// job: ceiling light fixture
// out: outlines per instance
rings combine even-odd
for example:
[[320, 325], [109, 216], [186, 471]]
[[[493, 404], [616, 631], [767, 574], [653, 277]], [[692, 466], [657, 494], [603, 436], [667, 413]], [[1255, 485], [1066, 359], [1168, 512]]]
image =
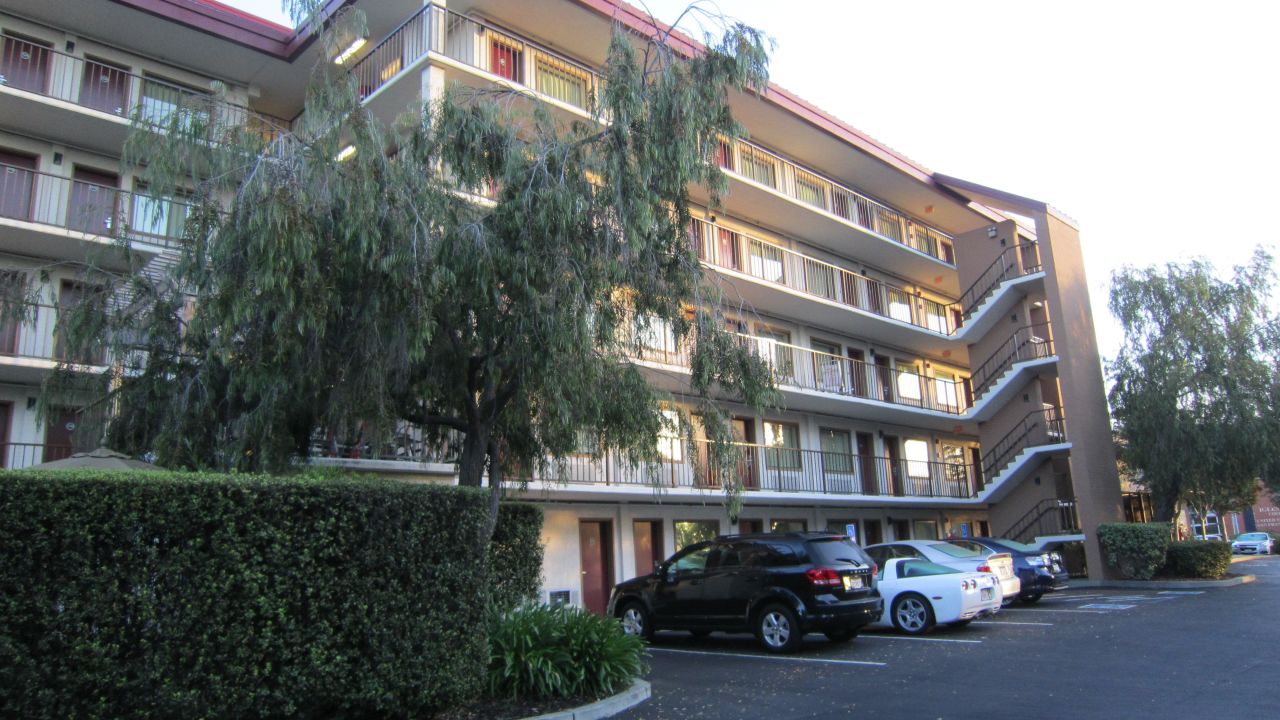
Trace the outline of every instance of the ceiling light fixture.
[[356, 154], [356, 149], [351, 145], [346, 145], [335, 157], [336, 162], [342, 162], [350, 158]]
[[359, 51], [367, 42], [366, 38], [361, 37], [356, 39], [345, 49], [333, 59], [335, 64], [342, 65]]

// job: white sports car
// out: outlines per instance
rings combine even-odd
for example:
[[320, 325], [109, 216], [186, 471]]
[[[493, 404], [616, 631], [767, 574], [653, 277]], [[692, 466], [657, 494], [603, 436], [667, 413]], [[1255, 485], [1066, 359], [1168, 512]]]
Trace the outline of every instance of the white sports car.
[[912, 635], [927, 633], [935, 624], [965, 625], [977, 618], [995, 614], [1000, 610], [1002, 595], [999, 580], [991, 573], [961, 571], [954, 568], [918, 559], [889, 559], [880, 570], [878, 589], [884, 601], [884, 611], [875, 625], [895, 628]]

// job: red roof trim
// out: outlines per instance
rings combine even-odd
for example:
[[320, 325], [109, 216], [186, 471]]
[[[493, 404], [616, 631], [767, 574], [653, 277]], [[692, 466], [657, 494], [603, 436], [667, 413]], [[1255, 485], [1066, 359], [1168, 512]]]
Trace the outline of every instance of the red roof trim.
[[[255, 51], [288, 61], [296, 59], [316, 38], [313, 33], [287, 28], [244, 11], [224, 5], [216, 0], [112, 0], [112, 2], [183, 25]], [[328, 0], [321, 16], [328, 17], [343, 6], [356, 0]]]

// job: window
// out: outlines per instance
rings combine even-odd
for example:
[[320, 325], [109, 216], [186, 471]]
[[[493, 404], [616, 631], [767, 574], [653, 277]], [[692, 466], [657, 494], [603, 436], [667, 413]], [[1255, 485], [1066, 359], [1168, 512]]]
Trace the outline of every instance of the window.
[[759, 352], [763, 359], [771, 363], [779, 380], [787, 380], [793, 378], [795, 373], [795, 365], [793, 357], [793, 351], [790, 346], [791, 334], [786, 331], [759, 325], [756, 332]]
[[825, 184], [821, 179], [806, 172], [797, 170], [795, 179], [796, 197], [803, 202], [825, 209], [827, 206], [825, 190]]
[[770, 533], [803, 532], [807, 530], [807, 525], [804, 520], [788, 519], [776, 519], [770, 522]]
[[[962, 559], [978, 559], [987, 553], [970, 547], [966, 547], [957, 543], [947, 542], [930, 544], [929, 548], [951, 557]], [[922, 523], [933, 523], [936, 534], [936, 521], [916, 521], [917, 530], [920, 528]], [[970, 545], [982, 548], [975, 543], [971, 543]]]
[[930, 456], [928, 442], [918, 439], [908, 439], [903, 442], [903, 448], [907, 469], [907, 473], [910, 477], [923, 478], [928, 477]]
[[538, 53], [536, 60], [536, 89], [545, 94], [579, 108], [585, 108], [587, 104], [589, 81], [589, 75], [583, 70], [552, 56]]
[[896, 360], [895, 367], [897, 378], [897, 390], [899, 398], [903, 401], [919, 403], [922, 397], [922, 390], [921, 377], [916, 373], [914, 364], [904, 360]]
[[777, 168], [773, 159], [766, 153], [750, 146], [742, 145], [740, 151], [741, 174], [750, 179], [760, 184], [775, 188], [777, 187]]
[[524, 83], [523, 68], [523, 56], [524, 48], [523, 43], [511, 38], [490, 31], [490, 43], [489, 72], [517, 83]]
[[948, 371], [934, 370], [934, 387], [936, 396], [939, 403], [948, 408], [957, 408], [959, 404], [959, 386], [954, 373]]
[[820, 438], [824, 471], [828, 473], [853, 473], [853, 467], [851, 435], [848, 431], [823, 428], [820, 432]]
[[782, 248], [749, 237], [748, 241], [749, 265], [749, 273], [766, 281], [785, 284], [785, 254]]
[[926, 325], [929, 329], [942, 334], [947, 334], [951, 331], [948, 325], [948, 316], [946, 307], [938, 303], [926, 300], [923, 304], [925, 316]]
[[719, 522], [714, 520], [695, 520], [691, 521], [677, 521], [673, 523], [675, 544], [677, 551], [694, 544], [714, 539], [720, 533]]
[[798, 470], [802, 468], [798, 426], [794, 424], [771, 421], [764, 421], [764, 427], [765, 443], [767, 447], [765, 451], [766, 464], [770, 469], [789, 470]]
[[193, 106], [193, 100], [200, 98], [203, 94], [196, 90], [185, 88], [171, 82], [148, 77], [144, 79], [142, 94], [139, 110], [140, 118], [145, 122], [164, 127], [170, 126], [176, 114], [176, 127], [184, 131], [190, 131], [207, 126], [210, 120], [207, 110]]
[[815, 352], [813, 356], [814, 371], [818, 389], [836, 392], [841, 392], [847, 386], [845, 362], [844, 358], [840, 356], [840, 347], [830, 343], [811, 339], [811, 346]]
[[676, 346], [674, 332], [670, 323], [662, 318], [646, 316], [636, 318], [635, 323], [636, 336], [641, 346], [648, 349], [657, 351], [661, 354], [670, 354], [675, 352]]
[[658, 436], [658, 453], [664, 461], [676, 463], [683, 462], [684, 440], [680, 431], [680, 419], [678, 413], [673, 410], [662, 410], [664, 425]]
[[911, 303], [911, 296], [903, 290], [888, 286], [884, 286], [889, 303], [889, 317], [908, 323], [913, 322]]
[[183, 235], [184, 226], [190, 211], [190, 206], [180, 200], [147, 194], [147, 185], [139, 183], [135, 186], [130, 213], [130, 227], [133, 233], [175, 239], [180, 239]]

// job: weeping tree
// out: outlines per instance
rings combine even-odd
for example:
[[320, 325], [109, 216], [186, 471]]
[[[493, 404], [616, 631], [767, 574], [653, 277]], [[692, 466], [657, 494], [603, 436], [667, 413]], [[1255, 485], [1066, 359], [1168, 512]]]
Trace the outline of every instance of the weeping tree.
[[[659, 434], [677, 432], [708, 440], [707, 471], [717, 473], [735, 515], [741, 493], [724, 399], [761, 407], [776, 399], [768, 367], [724, 330], [725, 296], [700, 270], [689, 239], [689, 185], [703, 185], [717, 204], [727, 185], [712, 157], [719, 141], [740, 133], [726, 103], [729, 92], [759, 90], [766, 82], [767, 55], [760, 32], [728, 21], [696, 58], [678, 55], [661, 31], [645, 37], [616, 28], [588, 118], [574, 118], [516, 91], [451, 89], [387, 125], [362, 106], [356, 81], [343, 67], [321, 61], [309, 84], [304, 115], [288, 130], [250, 126], [216, 107], [182, 107], [157, 126], [154, 115], [136, 123], [124, 161], [144, 175], [151, 193], [182, 200], [188, 214], [180, 254], [172, 268], [133, 259], [126, 271], [92, 268], [97, 291], [64, 320], [64, 334], [77, 347], [106, 340], [117, 363], [105, 381], [66, 370], [55, 375], [46, 396], [91, 395], [112, 417], [105, 432], [111, 445], [173, 467], [285, 471], [304, 459], [318, 436], [382, 443], [407, 423], [423, 428], [428, 442], [454, 438], [460, 484], [480, 487], [488, 477], [495, 514], [504, 476], [522, 479], [573, 452], [617, 450], [632, 463], [653, 459]], [[634, 362], [647, 336], [668, 334], [689, 353], [691, 370], [675, 429], [670, 418], [673, 398], [650, 385]], [[326, 58], [337, 54], [344, 38], [364, 35], [359, 11], [320, 22]]]
[[1115, 382], [1109, 397], [1120, 437], [1122, 461], [1139, 473], [1138, 481], [1151, 491], [1158, 520], [1171, 520], [1180, 504], [1193, 509], [1203, 523], [1209, 513], [1243, 509], [1254, 501], [1259, 480], [1267, 476], [1280, 450], [1280, 321], [1271, 308], [1272, 258], [1259, 249], [1247, 266], [1237, 267], [1229, 280], [1218, 279], [1211, 265], [1203, 261], [1142, 269], [1126, 268], [1114, 276], [1109, 306], [1125, 328], [1125, 343], [1109, 369]]

